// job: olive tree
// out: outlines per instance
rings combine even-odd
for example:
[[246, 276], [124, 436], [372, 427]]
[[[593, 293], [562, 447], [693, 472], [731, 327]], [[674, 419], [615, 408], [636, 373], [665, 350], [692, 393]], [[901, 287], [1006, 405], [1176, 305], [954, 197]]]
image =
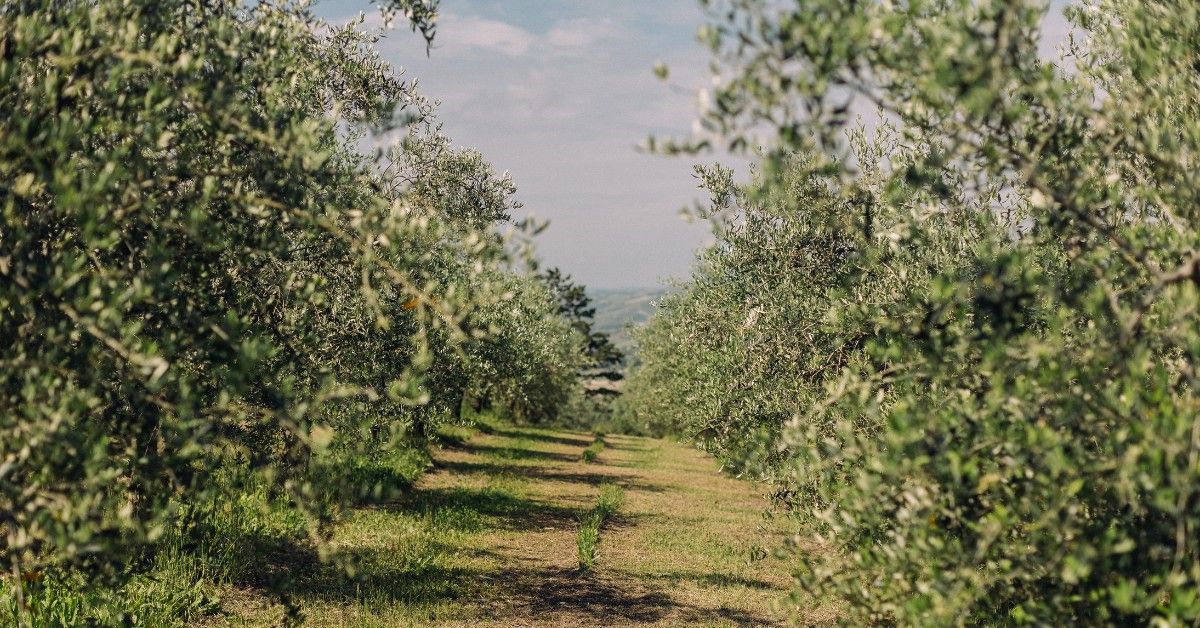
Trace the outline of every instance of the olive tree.
[[[743, 433], [755, 421], [771, 425], [765, 465], [787, 485], [807, 488], [790, 501], [832, 553], [806, 557], [799, 581], [807, 595], [838, 600], [846, 623], [1187, 623], [1200, 616], [1197, 476], [1196, 323], [1197, 242], [1195, 156], [1198, 145], [1196, 62], [1200, 12], [1182, 3], [1099, 0], [1067, 8], [1075, 32], [1057, 64], [1039, 56], [1040, 29], [1048, 7], [1042, 2], [940, 0], [889, 3], [706, 1], [714, 20], [701, 34], [715, 55], [718, 79], [701, 122], [703, 137], [661, 145], [670, 150], [763, 145], [762, 177], [750, 197], [775, 206], [789, 206], [797, 154], [807, 176], [825, 180], [829, 201], [800, 196], [800, 206], [833, 208], [835, 242], [880, 244], [850, 246], [843, 257], [863, 268], [845, 276], [806, 275], [813, 267], [740, 266], [745, 283], [786, 286], [793, 299], [767, 303], [758, 320], [795, 313], [834, 339], [860, 339], [848, 362], [830, 362], [827, 341], [793, 350], [828, 366], [817, 379], [822, 393], [796, 399], [786, 420], [744, 409], [714, 410], [706, 437]], [[844, 133], [853, 113], [878, 108], [897, 131], [898, 146], [868, 160], [851, 158]], [[795, 329], [756, 345], [734, 345], [712, 359], [753, 362], [786, 350], [797, 339]], [[810, 378], [804, 357], [793, 357], [779, 372], [746, 382], [751, 391]], [[738, 245], [737, 255], [783, 260], [791, 249], [771, 250], [760, 237]], [[864, 288], [857, 297], [811, 302], [829, 283], [837, 294]], [[686, 325], [717, 314], [667, 309]], [[719, 388], [710, 403], [738, 403], [738, 397]], [[650, 342], [680, 345], [690, 339], [655, 335]], [[688, 377], [676, 368], [658, 382]], [[810, 242], [798, 249], [808, 256], [821, 249]]]
[[[204, 503], [232, 500], [249, 485], [265, 487], [308, 521], [312, 542], [323, 543], [323, 525], [355, 491], [343, 460], [388, 445], [384, 435], [403, 433], [425, 410], [437, 360], [457, 359], [496, 330], [538, 323], [545, 333], [490, 341], [520, 343], [521, 370], [501, 373], [499, 384], [515, 387], [579, 353], [565, 322], [512, 288], [525, 280], [509, 267], [510, 249], [491, 230], [512, 209], [512, 182], [495, 174], [477, 153], [450, 151], [426, 101], [379, 59], [371, 38], [355, 25], [321, 24], [301, 5], [211, 0], [115, 0], [102, 2], [0, 3], [0, 338], [0, 558], [13, 573], [19, 608], [22, 578], [45, 567], [71, 565], [88, 576], [124, 576], [128, 565], [177, 526], [183, 513]], [[424, 35], [432, 37], [435, 2], [394, 2]], [[368, 138], [405, 134], [400, 150], [381, 160], [360, 150]], [[567, 394], [574, 382], [553, 375], [530, 393], [527, 405]], [[405, 167], [433, 155], [432, 168]]]

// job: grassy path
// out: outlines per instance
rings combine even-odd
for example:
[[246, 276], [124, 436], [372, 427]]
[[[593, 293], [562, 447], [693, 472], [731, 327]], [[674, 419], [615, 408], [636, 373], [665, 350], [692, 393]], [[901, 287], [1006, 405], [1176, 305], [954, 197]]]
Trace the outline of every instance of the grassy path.
[[[592, 441], [591, 435], [502, 425], [435, 452], [435, 468], [422, 478], [413, 492], [396, 503], [357, 511], [334, 533], [337, 549], [358, 556], [362, 571], [353, 579], [318, 568], [304, 578], [298, 597], [309, 624], [335, 626], [444, 625], [448, 626], [735, 625], [771, 625], [778, 622], [777, 606], [789, 589], [788, 565], [774, 557], [751, 561], [756, 544], [773, 543], [780, 531], [761, 516], [765, 504], [751, 485], [717, 474], [715, 462], [691, 448], [666, 441], [611, 435], [594, 463], [583, 463], [580, 454]], [[624, 489], [624, 504], [602, 527], [595, 569], [585, 574], [579, 571], [576, 544], [579, 512], [594, 506], [601, 484], [612, 483]], [[225, 601], [233, 613], [224, 620], [234, 625], [257, 625], [274, 621], [279, 612], [247, 592], [231, 592]]]

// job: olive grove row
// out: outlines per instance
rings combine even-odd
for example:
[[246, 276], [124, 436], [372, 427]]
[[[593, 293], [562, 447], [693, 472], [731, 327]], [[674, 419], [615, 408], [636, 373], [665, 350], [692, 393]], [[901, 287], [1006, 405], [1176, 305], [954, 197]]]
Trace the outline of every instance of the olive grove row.
[[[71, 568], [91, 578], [124, 577], [163, 541], [204, 529], [204, 513], [230, 505], [246, 490], [266, 491], [305, 521], [316, 546], [339, 507], [380, 486], [364, 481], [349, 461], [376, 454], [459, 417], [461, 408], [487, 405], [520, 417], [553, 418], [576, 393], [587, 340], [561, 312], [559, 299], [523, 262], [523, 239], [498, 236], [516, 208], [513, 183], [472, 151], [455, 149], [441, 131], [431, 103], [380, 59], [362, 24], [322, 24], [301, 4], [204, 0], [18, 1], [0, 3], [0, 559], [17, 590], [49, 569]], [[431, 38], [431, 3], [398, 1], [391, 9]]]
[[1200, 10], [1193, 2], [1092, 0], [1067, 6], [1073, 30], [1054, 63], [1042, 51], [1046, 1], [919, 0], [887, 2], [725, 0], [706, 2], [713, 18], [704, 31], [719, 76], [701, 121], [704, 135], [658, 146], [668, 151], [762, 146], [755, 176], [740, 185], [721, 167], [702, 168], [716, 241], [639, 337], [639, 359], [620, 404], [624, 422], [693, 436], [733, 468], [769, 480], [821, 549], [801, 554], [800, 598], [828, 602], [850, 624], [1190, 624], [1200, 620], [1200, 190]]

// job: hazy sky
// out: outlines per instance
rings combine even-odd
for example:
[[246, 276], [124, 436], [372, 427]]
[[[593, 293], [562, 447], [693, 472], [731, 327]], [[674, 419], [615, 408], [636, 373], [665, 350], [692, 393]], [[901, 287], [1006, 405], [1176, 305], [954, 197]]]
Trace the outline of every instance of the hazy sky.
[[[707, 83], [707, 54], [694, 37], [704, 18], [697, 0], [442, 0], [434, 49], [427, 58], [423, 40], [400, 24], [379, 45], [385, 57], [418, 83], [423, 93], [440, 102], [440, 118], [456, 144], [478, 148], [498, 169], [512, 172], [524, 210], [551, 224], [539, 238], [539, 251], [548, 264], [559, 266], [592, 288], [657, 286], [663, 277], [687, 275], [695, 249], [709, 239], [706, 225], [684, 223], [678, 210], [701, 197], [691, 173], [694, 158], [671, 158], [639, 153], [634, 148], [650, 134], [685, 136], [696, 112], [695, 91]], [[331, 21], [343, 21], [363, 11], [374, 17], [379, 9], [364, 0], [317, 0], [316, 13]], [[1047, 27], [1047, 43], [1063, 39], [1062, 19], [1055, 13]], [[666, 85], [651, 74], [655, 62], [662, 60], [671, 67], [671, 81]]]

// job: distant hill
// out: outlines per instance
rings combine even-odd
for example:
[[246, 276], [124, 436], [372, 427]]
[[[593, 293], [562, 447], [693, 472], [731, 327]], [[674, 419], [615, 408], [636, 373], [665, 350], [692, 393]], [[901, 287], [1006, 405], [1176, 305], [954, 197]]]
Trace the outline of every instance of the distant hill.
[[633, 348], [633, 340], [627, 329], [631, 325], [639, 325], [647, 321], [654, 311], [653, 303], [669, 292], [665, 287], [648, 288], [589, 289], [588, 293], [592, 297], [596, 312], [594, 329], [607, 333], [618, 348], [628, 354]]

